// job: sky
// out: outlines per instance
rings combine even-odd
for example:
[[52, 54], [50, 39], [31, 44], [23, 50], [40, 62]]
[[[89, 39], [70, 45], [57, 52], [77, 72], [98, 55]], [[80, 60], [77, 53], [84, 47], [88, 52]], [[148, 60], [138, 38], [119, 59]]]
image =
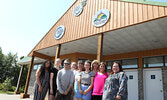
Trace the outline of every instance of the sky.
[[27, 56], [31, 51], [38, 43], [50, 29], [57, 21], [68, 9], [76, 0], [0, 0], [0, 46], [4, 54], [8, 54], [10, 51], [13, 55], [17, 53], [18, 57], [25, 56]]

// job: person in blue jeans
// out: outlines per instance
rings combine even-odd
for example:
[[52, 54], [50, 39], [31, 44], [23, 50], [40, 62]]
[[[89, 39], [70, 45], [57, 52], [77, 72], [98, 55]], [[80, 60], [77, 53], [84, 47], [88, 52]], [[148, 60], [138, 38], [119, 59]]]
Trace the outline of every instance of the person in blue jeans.
[[92, 91], [93, 83], [93, 82], [95, 75], [93, 71], [91, 71], [90, 67], [91, 69], [91, 63], [88, 59], [87, 61], [85, 61], [84, 65], [85, 71], [81, 72], [79, 77], [78, 80], [78, 84], [79, 92], [76, 96], [77, 99], [78, 97], [78, 100], [91, 100]]
[[82, 60], [79, 60], [78, 63], [78, 68], [76, 72], [74, 74], [74, 87], [73, 92], [74, 90], [74, 95], [73, 100], [77, 100], [79, 99], [75, 97], [79, 94], [78, 83], [78, 79], [80, 76], [80, 74], [83, 70], [84, 64]]

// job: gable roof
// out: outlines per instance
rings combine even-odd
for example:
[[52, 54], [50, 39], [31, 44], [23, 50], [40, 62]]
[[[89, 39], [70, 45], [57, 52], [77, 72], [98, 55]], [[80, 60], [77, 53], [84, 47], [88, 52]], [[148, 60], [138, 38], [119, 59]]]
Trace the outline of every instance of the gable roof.
[[[79, 2], [83, 0], [76, 0], [72, 5], [65, 13], [53, 26], [48, 32], [33, 49], [29, 54], [30, 57], [34, 51], [37, 51], [46, 48], [54, 46], [58, 44], [66, 43], [72, 41], [91, 36], [96, 35], [100, 33], [104, 33], [107, 32], [126, 27], [137, 24], [143, 23], [149, 21], [158, 19], [167, 16], [167, 7], [161, 6], [143, 4], [127, 2], [122, 1], [102, 0], [86, 0], [86, 4], [83, 8], [83, 12], [77, 17], [73, 15], [73, 11], [76, 6], [78, 6]], [[101, 9], [107, 9], [109, 10], [111, 15], [109, 21], [103, 26], [99, 28], [94, 27], [92, 24], [92, 19], [95, 13]], [[60, 25], [64, 25], [66, 29], [64, 35], [60, 40], [56, 40], [54, 36], [56, 30]]]

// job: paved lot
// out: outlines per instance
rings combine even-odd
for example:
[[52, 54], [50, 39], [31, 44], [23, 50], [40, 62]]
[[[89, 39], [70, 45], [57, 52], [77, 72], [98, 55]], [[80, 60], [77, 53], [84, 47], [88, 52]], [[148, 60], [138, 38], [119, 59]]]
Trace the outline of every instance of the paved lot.
[[0, 100], [33, 100], [32, 96], [30, 96], [30, 98], [21, 99], [19, 93], [18, 95], [14, 94], [0, 94]]

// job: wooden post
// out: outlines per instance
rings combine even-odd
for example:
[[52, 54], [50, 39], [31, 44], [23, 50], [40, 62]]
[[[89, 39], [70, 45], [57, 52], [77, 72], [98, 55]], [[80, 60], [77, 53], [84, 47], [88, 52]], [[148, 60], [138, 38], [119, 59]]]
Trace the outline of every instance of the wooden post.
[[56, 49], [55, 59], [54, 66], [56, 65], [56, 59], [59, 58], [60, 58], [60, 56], [61, 44], [58, 44], [58, 45]]
[[33, 69], [34, 57], [34, 55], [32, 55], [31, 61], [29, 65], [29, 68], [27, 76], [26, 83], [24, 90], [24, 93], [20, 95], [20, 98], [29, 98], [29, 94], [27, 94], [29, 83], [30, 78], [32, 69]]
[[142, 56], [139, 56], [138, 59], [138, 68], [144, 69], [143, 68], [143, 60]]
[[98, 41], [97, 54], [97, 59], [100, 63], [102, 61], [103, 51], [103, 33], [102, 33], [98, 35]]
[[15, 94], [20, 94], [19, 90], [20, 86], [20, 84], [22, 77], [24, 69], [24, 65], [25, 66], [24, 64], [21, 68], [18, 80], [16, 89], [14, 93]]

